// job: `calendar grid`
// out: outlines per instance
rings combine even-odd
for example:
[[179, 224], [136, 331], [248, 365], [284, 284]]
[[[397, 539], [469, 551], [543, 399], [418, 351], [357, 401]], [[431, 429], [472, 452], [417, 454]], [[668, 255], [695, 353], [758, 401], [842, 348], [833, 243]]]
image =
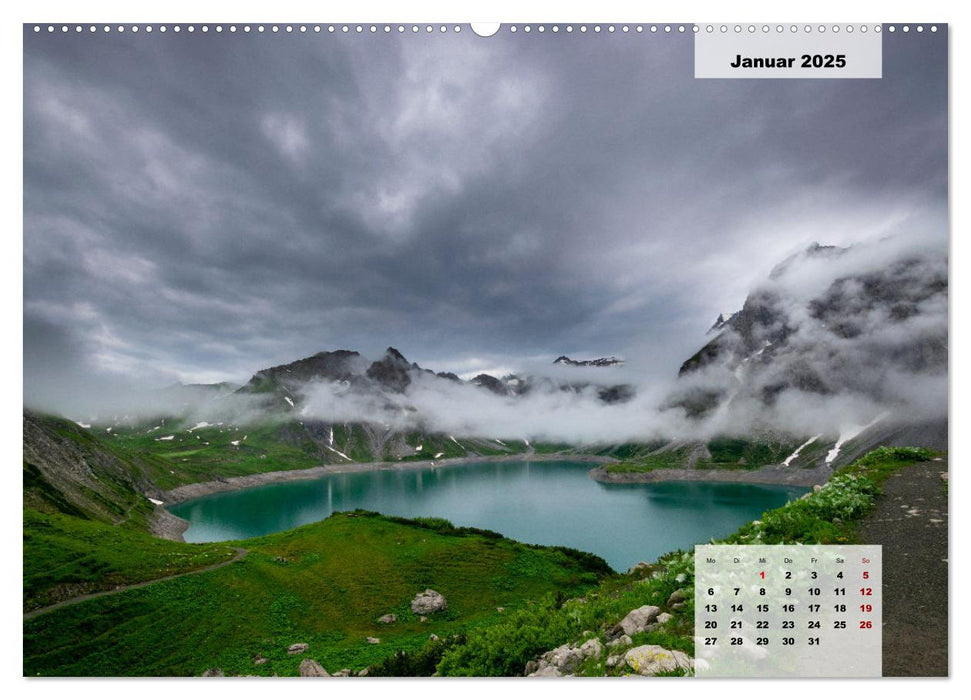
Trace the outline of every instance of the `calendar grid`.
[[704, 677], [880, 677], [882, 666], [881, 595], [882, 551], [879, 545], [707, 545], [695, 547], [695, 617], [696, 675]]

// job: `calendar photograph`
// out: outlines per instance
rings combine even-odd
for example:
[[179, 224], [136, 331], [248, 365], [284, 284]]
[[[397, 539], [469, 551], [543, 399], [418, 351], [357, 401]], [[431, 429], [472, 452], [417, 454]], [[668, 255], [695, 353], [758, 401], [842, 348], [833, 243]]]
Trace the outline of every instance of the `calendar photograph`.
[[23, 308], [22, 676], [27, 677], [345, 677], [350, 685], [378, 677], [528, 677], [857, 678], [949, 676], [949, 335], [948, 24], [456, 23], [27, 23], [23, 25]]

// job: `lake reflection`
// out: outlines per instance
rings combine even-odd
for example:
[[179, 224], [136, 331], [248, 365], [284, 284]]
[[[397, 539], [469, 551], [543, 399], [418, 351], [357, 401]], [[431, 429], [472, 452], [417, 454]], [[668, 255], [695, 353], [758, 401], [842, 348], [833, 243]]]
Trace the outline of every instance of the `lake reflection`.
[[245, 538], [281, 531], [325, 518], [335, 511], [361, 509], [407, 517], [442, 517], [457, 525], [490, 529], [526, 543], [563, 545], [598, 554], [617, 570], [625, 570], [639, 561], [650, 561], [667, 552], [728, 535], [744, 524], [804, 493], [805, 488], [727, 483], [672, 482], [653, 484], [602, 484], [586, 476], [592, 464], [564, 461], [475, 463], [461, 466], [332, 474], [314, 480], [285, 482], [207, 496], [170, 507], [170, 511], [192, 523], [184, 537], [191, 543]]

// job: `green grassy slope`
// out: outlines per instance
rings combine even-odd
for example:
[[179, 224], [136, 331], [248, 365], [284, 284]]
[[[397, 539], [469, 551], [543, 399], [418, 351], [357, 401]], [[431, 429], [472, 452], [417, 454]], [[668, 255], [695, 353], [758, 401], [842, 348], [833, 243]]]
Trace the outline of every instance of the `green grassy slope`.
[[[718, 436], [705, 442], [697, 441], [686, 442], [678, 441], [662, 444], [654, 443], [642, 446], [629, 446], [614, 455], [623, 461], [606, 465], [606, 470], [611, 473], [629, 473], [648, 472], [659, 469], [754, 469], [771, 464], [779, 464], [806, 440], [774, 436], [765, 436], [756, 438], [735, 436]], [[808, 449], [799, 454], [804, 457], [810, 453]], [[817, 450], [821, 447], [813, 444], [812, 449]], [[803, 458], [799, 464], [807, 462]]]
[[158, 488], [165, 490], [184, 484], [263, 472], [314, 467], [325, 463], [321, 450], [300, 427], [297, 422], [269, 422], [258, 426], [214, 425], [191, 430], [194, 425], [169, 422], [156, 429], [149, 427], [117, 428], [110, 434], [99, 431], [98, 438], [116, 452], [145, 465], [147, 474]]
[[109, 434], [103, 429], [92, 431], [94, 439], [124, 459], [136, 462], [148, 478], [163, 491], [185, 484], [272, 471], [303, 469], [329, 464], [380, 461], [413, 461], [475, 456], [499, 456], [525, 453], [528, 447], [521, 440], [454, 439], [446, 435], [417, 431], [385, 435], [375, 428], [353, 423], [329, 425], [320, 423], [303, 423], [297, 420], [279, 420], [256, 424], [238, 425], [227, 423], [196, 428], [190, 423], [170, 419], [157, 425], [115, 426]]
[[[433, 632], [442, 637], [494, 622], [551, 591], [571, 595], [584, 591], [610, 570], [598, 558], [567, 550], [526, 546], [489, 533], [452, 528], [437, 521], [423, 524], [359, 512], [335, 515], [314, 525], [237, 543], [250, 551], [243, 560], [214, 571], [188, 576], [59, 609], [24, 622], [24, 675], [197, 675], [211, 667], [221, 667], [227, 674], [296, 675], [301, 657], [286, 654], [289, 644], [303, 641], [311, 646], [307, 654], [332, 671], [347, 667], [358, 670], [388, 657], [396, 649], [419, 649]], [[449, 608], [422, 623], [409, 607], [414, 594], [431, 587], [447, 597]], [[398, 615], [397, 623], [382, 626], [376, 619], [389, 612]], [[158, 554], [148, 551], [130, 553], [154, 561]], [[259, 653], [269, 661], [258, 666], [253, 660]], [[381, 644], [368, 644], [367, 636], [381, 638]]]
[[140, 490], [151, 486], [144, 464], [121, 454], [86, 430], [67, 420], [25, 412], [23, 419], [23, 507], [49, 513], [64, 513], [138, 529], [146, 529], [154, 507]]
[[25, 612], [80, 595], [112, 589], [117, 586], [159, 578], [212, 565], [230, 559], [236, 553], [231, 547], [219, 544], [195, 545], [157, 538], [145, 532], [106, 524], [102, 522], [55, 513], [45, 513], [28, 509], [23, 513], [23, 607]]

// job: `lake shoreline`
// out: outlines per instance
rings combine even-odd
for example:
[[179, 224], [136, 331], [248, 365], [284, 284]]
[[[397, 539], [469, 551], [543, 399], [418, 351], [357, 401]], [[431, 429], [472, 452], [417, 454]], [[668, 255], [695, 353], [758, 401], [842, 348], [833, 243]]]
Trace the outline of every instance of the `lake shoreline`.
[[678, 481], [703, 482], [736, 483], [810, 487], [825, 484], [833, 473], [833, 469], [825, 465], [809, 469], [795, 469], [779, 465], [768, 465], [755, 470], [733, 469], [659, 469], [646, 472], [609, 473], [602, 465], [590, 470], [587, 476], [598, 482], [616, 484], [640, 484]]
[[426, 461], [342, 465], [306, 470], [285, 471], [192, 485], [172, 493], [171, 512], [193, 523], [184, 538], [190, 542], [240, 541], [287, 530], [325, 519], [336, 512], [360, 509], [406, 518], [440, 518], [460, 526], [499, 532], [515, 541], [546, 546], [564, 546], [598, 555], [618, 571], [712, 537], [728, 534], [761, 514], [801, 495], [805, 488], [763, 484], [693, 483], [606, 485], [591, 479], [588, 472], [608, 461], [602, 456], [559, 455], [505, 455], [498, 459], [464, 458], [433, 467]]
[[314, 480], [332, 474], [356, 473], [379, 471], [408, 471], [417, 469], [458, 467], [472, 464], [529, 461], [560, 461], [585, 462], [599, 465], [587, 472], [590, 478], [601, 483], [620, 484], [637, 484], [679, 481], [756, 484], [809, 487], [826, 482], [832, 474], [832, 469], [826, 466], [797, 470], [778, 465], [770, 465], [754, 470], [734, 469], [659, 469], [647, 472], [609, 473], [603, 465], [619, 461], [613, 458], [599, 455], [547, 454], [533, 453], [497, 456], [477, 456], [404, 462], [374, 462], [325, 465], [303, 469], [273, 471], [183, 485], [159, 494], [166, 505], [172, 505], [208, 495], [233, 491], [270, 484], [304, 480]]
[[211, 494], [239, 490], [262, 485], [303, 480], [313, 480], [332, 474], [354, 473], [380, 471], [407, 471], [416, 469], [457, 467], [471, 464], [531, 461], [565, 461], [603, 464], [618, 461], [613, 458], [595, 455], [535, 454], [537, 453], [494, 456], [477, 456], [404, 462], [377, 462], [324, 465], [305, 469], [273, 471], [183, 485], [170, 490], [161, 492], [160, 497], [166, 506], [180, 503]]

